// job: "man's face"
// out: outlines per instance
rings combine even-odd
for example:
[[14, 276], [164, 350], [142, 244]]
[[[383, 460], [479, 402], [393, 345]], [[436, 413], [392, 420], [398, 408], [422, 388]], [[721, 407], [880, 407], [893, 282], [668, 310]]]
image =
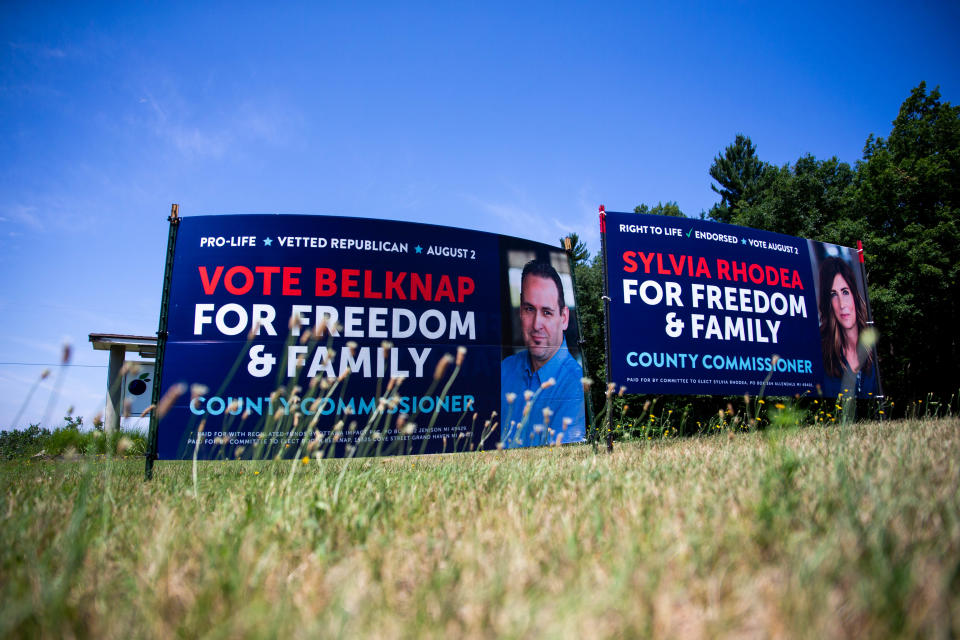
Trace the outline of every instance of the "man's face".
[[559, 294], [555, 282], [551, 279], [529, 274], [521, 282], [521, 299], [520, 314], [524, 343], [530, 355], [532, 368], [536, 370], [548, 362], [562, 344], [564, 332], [568, 327], [569, 313], [567, 307], [559, 308]]

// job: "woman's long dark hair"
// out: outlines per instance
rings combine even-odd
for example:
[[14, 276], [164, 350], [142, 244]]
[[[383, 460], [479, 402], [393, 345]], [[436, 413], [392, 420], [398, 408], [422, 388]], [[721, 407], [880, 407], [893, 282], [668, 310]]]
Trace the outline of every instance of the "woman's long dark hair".
[[[839, 274], [845, 280], [853, 296], [859, 345], [859, 335], [866, 327], [867, 310], [864, 300], [860, 294], [853, 270], [845, 260], [831, 256], [821, 263], [819, 281], [820, 298], [819, 303], [821, 341], [824, 365], [827, 375], [834, 377], [841, 377], [844, 362], [843, 355], [844, 340], [843, 331], [836, 319], [833, 312], [830, 293], [835, 276]], [[873, 349], [867, 349], [865, 359], [861, 362], [860, 371], [869, 372], [873, 362]]]

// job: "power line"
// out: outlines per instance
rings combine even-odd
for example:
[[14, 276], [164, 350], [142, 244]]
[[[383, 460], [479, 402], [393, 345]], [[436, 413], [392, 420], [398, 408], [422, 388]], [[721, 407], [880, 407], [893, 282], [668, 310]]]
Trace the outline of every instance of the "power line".
[[11, 362], [0, 362], [0, 365], [38, 366], [55, 367], [69, 366], [67, 367], [96, 368], [107, 368], [107, 365], [72, 364], [48, 363]]

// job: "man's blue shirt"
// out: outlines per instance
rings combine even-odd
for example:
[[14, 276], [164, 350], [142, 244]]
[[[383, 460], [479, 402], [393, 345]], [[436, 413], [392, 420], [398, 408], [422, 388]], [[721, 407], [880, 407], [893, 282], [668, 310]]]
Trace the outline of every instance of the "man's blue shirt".
[[[524, 350], [504, 359], [501, 364], [501, 439], [505, 448], [584, 441], [585, 435], [585, 419], [584, 396], [582, 388], [582, 368], [570, 354], [565, 341], [552, 358], [536, 372], [532, 370], [528, 351]], [[534, 394], [529, 411], [524, 413], [527, 402], [523, 394], [528, 390]], [[548, 424], [542, 411], [548, 407], [552, 412]], [[556, 383], [544, 389], [540, 387], [552, 378]], [[506, 397], [509, 393], [516, 394], [511, 404]], [[564, 418], [569, 418], [570, 423], [564, 428]]]

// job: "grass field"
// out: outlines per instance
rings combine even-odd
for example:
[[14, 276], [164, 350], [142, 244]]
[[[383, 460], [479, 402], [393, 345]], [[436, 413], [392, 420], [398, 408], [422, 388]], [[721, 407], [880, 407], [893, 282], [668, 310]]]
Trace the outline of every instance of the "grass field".
[[142, 482], [143, 460], [95, 458], [0, 463], [0, 637], [356, 637], [533, 637], [839, 637], [944, 636], [960, 632], [960, 419], [851, 425], [618, 444], [613, 454], [595, 453], [590, 446], [430, 457], [297, 462], [201, 462], [195, 495], [190, 463], [158, 463], [153, 483]]

